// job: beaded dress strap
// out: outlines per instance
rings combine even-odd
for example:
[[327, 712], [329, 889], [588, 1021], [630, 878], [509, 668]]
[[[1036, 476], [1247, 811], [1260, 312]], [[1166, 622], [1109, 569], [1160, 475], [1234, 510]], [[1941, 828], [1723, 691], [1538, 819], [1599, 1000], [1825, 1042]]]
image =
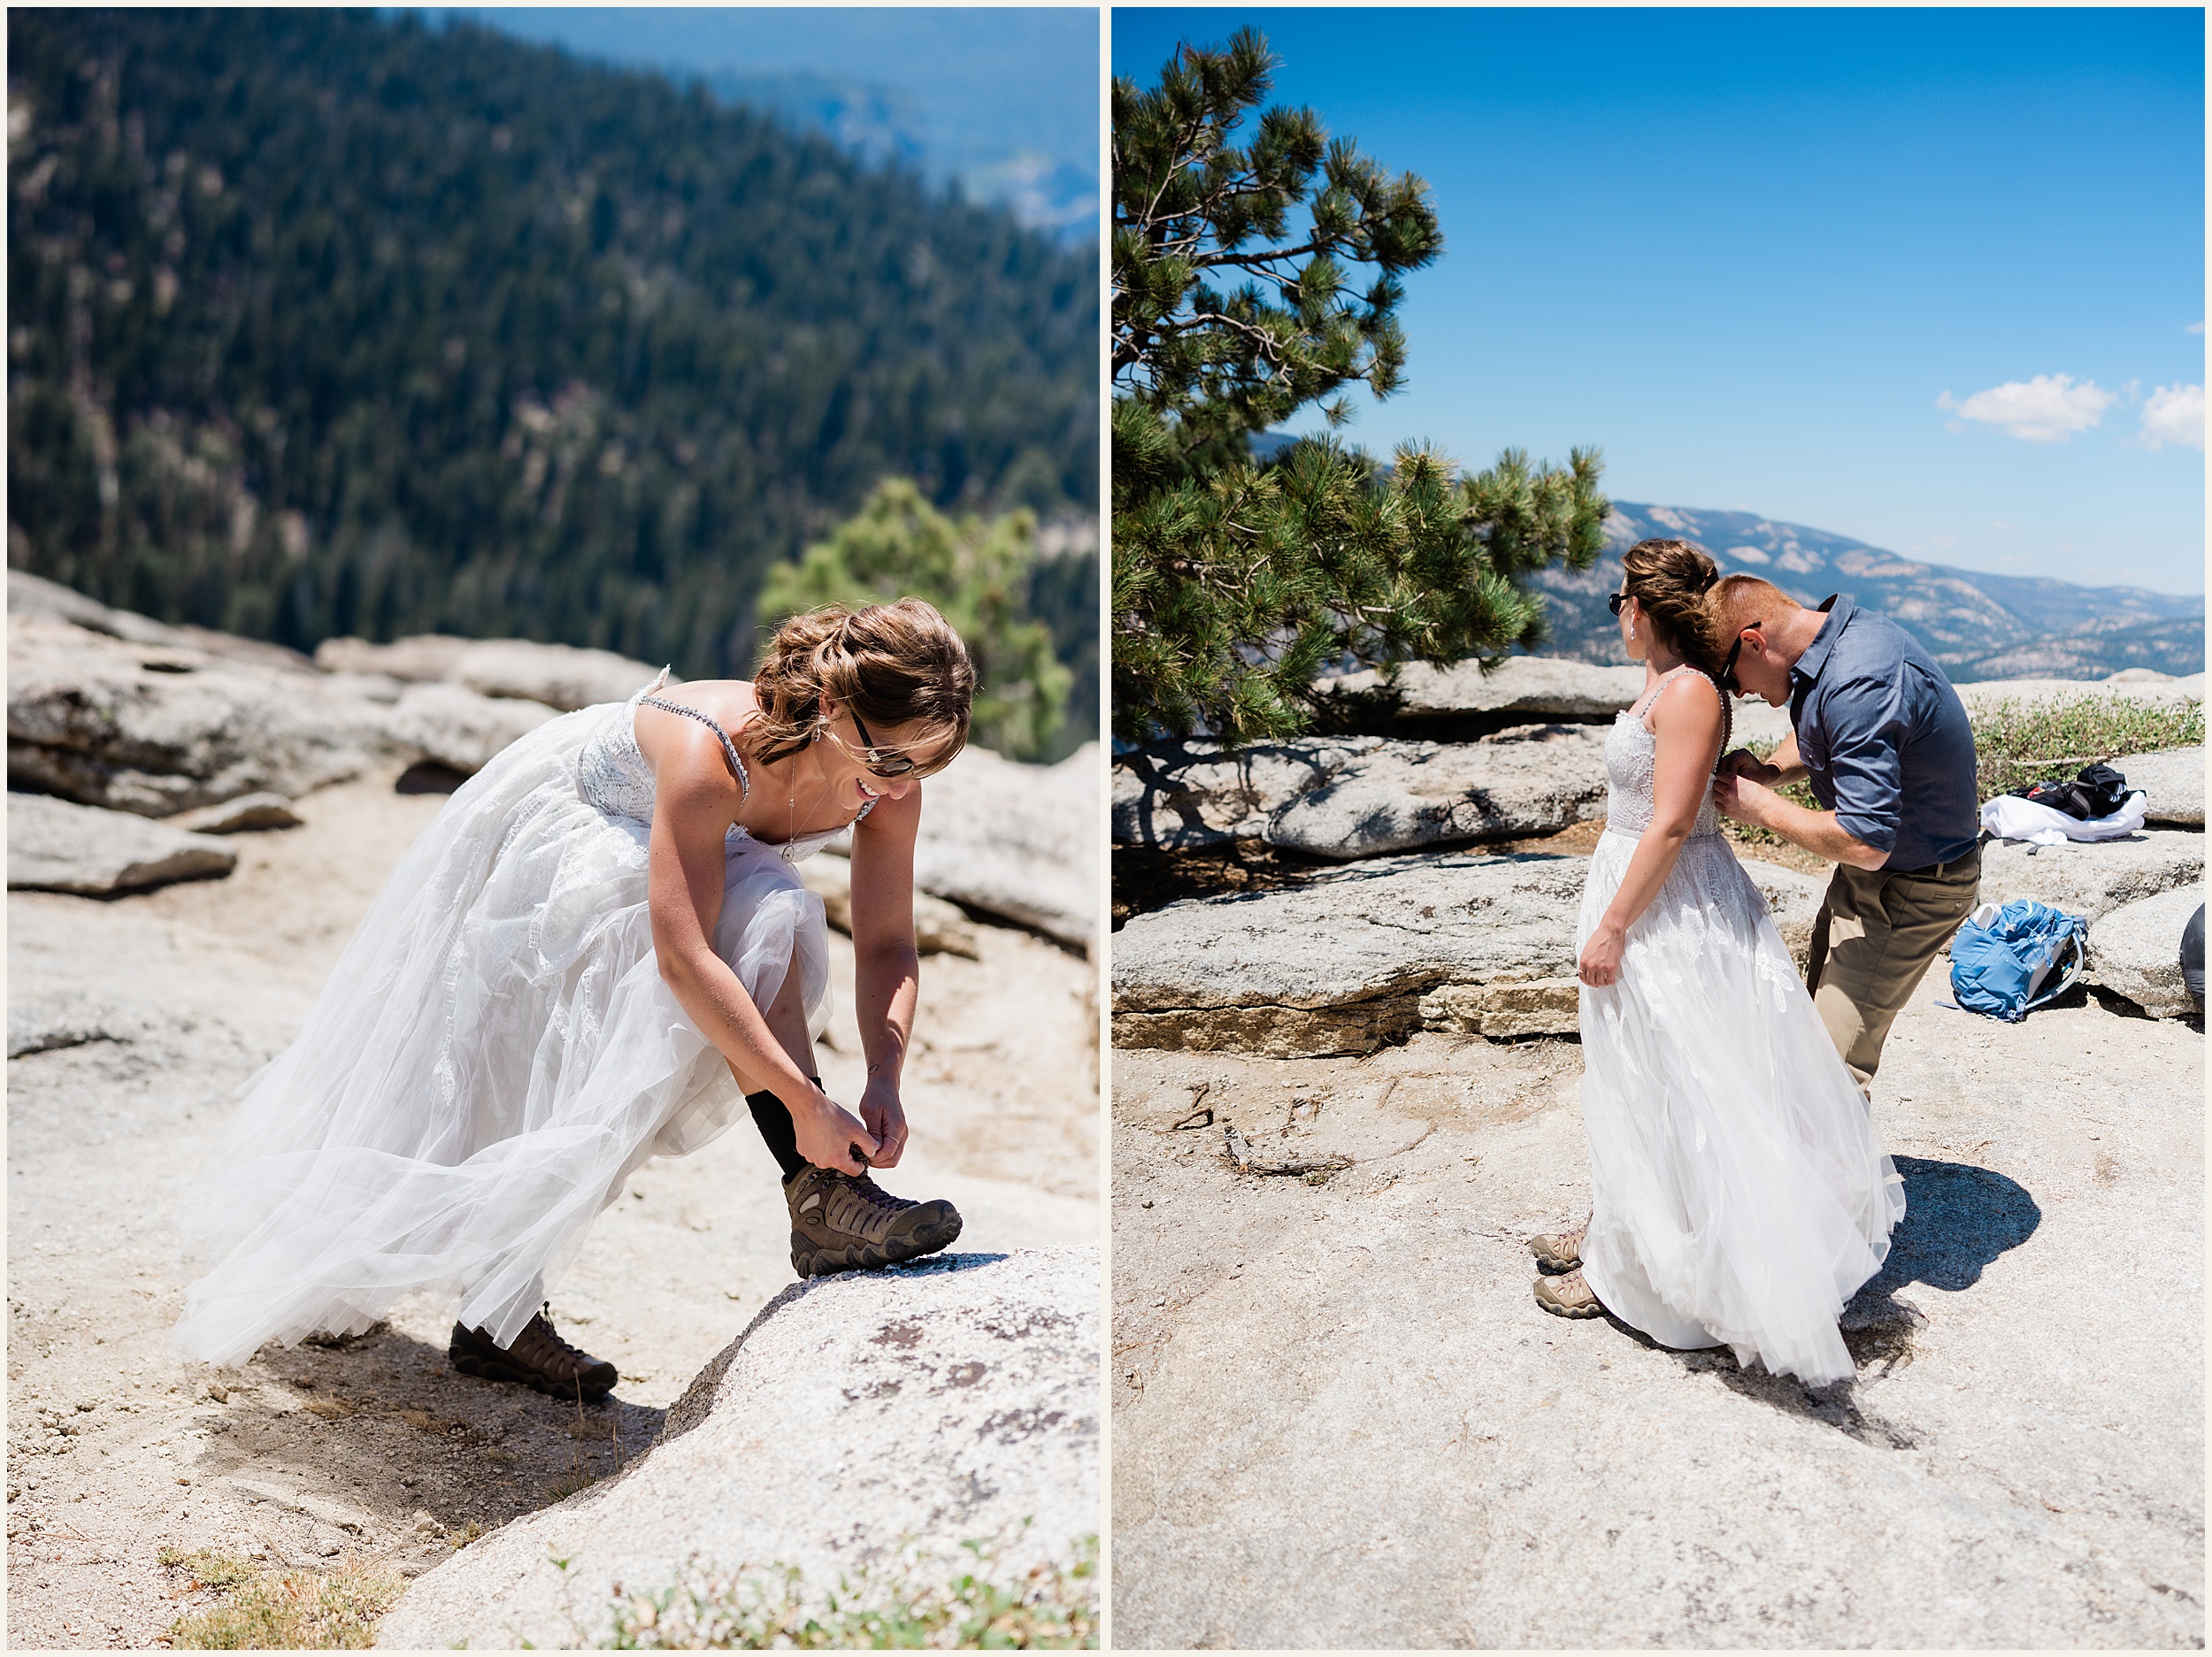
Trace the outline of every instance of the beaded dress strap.
[[[1653, 734], [1649, 726], [1644, 724], [1644, 715], [1655, 702], [1667, 681], [1680, 673], [1694, 667], [1694, 664], [1686, 663], [1663, 675], [1651, 692], [1625, 711], [1636, 725], [1648, 735]], [[1728, 693], [1715, 681], [1715, 688], [1719, 694], [1724, 721], [1720, 756], [1716, 761], [1714, 771], [1717, 775], [1729, 750], [1729, 742], [1732, 733], [1732, 706]]]
[[710, 716], [700, 710], [647, 695], [640, 699], [641, 705], [682, 715], [703, 723], [714, 732], [722, 745], [726, 757], [741, 785], [741, 801], [749, 797], [749, 775], [730, 737]]

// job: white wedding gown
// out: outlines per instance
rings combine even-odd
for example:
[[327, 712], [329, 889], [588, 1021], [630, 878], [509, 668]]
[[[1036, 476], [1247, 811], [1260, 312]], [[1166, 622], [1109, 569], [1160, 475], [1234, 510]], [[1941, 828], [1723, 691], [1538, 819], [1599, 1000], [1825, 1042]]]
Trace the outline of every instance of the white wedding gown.
[[[188, 1243], [214, 1267], [191, 1287], [172, 1340], [184, 1354], [220, 1364], [241, 1364], [265, 1341], [364, 1331], [407, 1292], [437, 1286], [461, 1293], [460, 1321], [510, 1342], [580, 1247], [591, 1222], [648, 1156], [695, 1150], [746, 1113], [734, 1078], [659, 976], [648, 910], [647, 869], [654, 779], [633, 735], [636, 705], [658, 682], [630, 698], [557, 717], [504, 749], [455, 794], [400, 863], [348, 947], [296, 1041], [248, 1083], [225, 1144], [180, 1209]], [[733, 828], [726, 843], [726, 893], [713, 942], [758, 1006], [767, 1007], [795, 966], [813, 1031], [828, 1016], [826, 939], [822, 906], [792, 866], [832, 835], [774, 847]]]
[[[1582, 1252], [1584, 1277], [1607, 1309], [1663, 1345], [1681, 1349], [1730, 1345], [1739, 1361], [1823, 1385], [1855, 1373], [1837, 1325], [1845, 1301], [1879, 1269], [1905, 1206], [1902, 1185], [1874, 1132], [1865, 1101], [1834, 1049], [1760, 894], [1722, 836], [1709, 788], [1695, 826], [1659, 893], [1631, 928], [1616, 983], [1578, 993], [1584, 1065], [1582, 1096], [1592, 1166], [1593, 1211]], [[1609, 818], [1590, 864], [1577, 933], [1577, 955], [1617, 890], [1651, 815], [1655, 738], [1635, 712], [1621, 713], [1606, 743]]]

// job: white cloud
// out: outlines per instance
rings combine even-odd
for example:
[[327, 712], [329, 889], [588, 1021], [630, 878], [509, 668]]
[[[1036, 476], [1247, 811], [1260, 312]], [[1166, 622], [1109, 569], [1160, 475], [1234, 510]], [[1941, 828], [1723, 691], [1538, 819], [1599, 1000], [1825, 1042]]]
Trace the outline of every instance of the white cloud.
[[2026, 382], [2010, 382], [1974, 394], [1962, 402], [1955, 402], [1947, 391], [1938, 400], [1938, 406], [1958, 414], [1964, 419], [1994, 426], [2024, 441], [2044, 443], [2062, 442], [2076, 433], [2099, 426], [2104, 412], [2118, 397], [2088, 380], [2077, 383], [2068, 374], [2038, 375]]
[[2205, 322], [2200, 320], [2187, 326], [2185, 331], [2191, 334], [2200, 334], [2205, 333]]
[[2201, 384], [2156, 387], [2145, 403], [2141, 416], [2140, 442], [2153, 449], [2168, 443], [2205, 449], [2205, 392]]

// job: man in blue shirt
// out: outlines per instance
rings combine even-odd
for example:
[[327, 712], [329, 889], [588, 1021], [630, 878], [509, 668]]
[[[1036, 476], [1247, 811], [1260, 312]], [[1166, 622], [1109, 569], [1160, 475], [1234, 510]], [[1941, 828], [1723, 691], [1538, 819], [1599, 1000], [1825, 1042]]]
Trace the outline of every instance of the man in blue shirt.
[[[1723, 814], [1763, 827], [1838, 865], [1815, 924], [1806, 982], [1832, 1041], [1864, 1091], [1869, 1090], [1890, 1025], [1977, 901], [1980, 866], [1976, 752], [1965, 710], [1944, 674], [1916, 641], [1888, 618], [1836, 596], [1809, 610], [1760, 578], [1732, 574], [1717, 583], [1707, 599], [1729, 649], [1725, 687], [1791, 710], [1793, 731], [1765, 764], [1740, 748], [1726, 757], [1714, 795]], [[1811, 811], [1775, 794], [1772, 786], [1807, 778], [1819, 809]]]

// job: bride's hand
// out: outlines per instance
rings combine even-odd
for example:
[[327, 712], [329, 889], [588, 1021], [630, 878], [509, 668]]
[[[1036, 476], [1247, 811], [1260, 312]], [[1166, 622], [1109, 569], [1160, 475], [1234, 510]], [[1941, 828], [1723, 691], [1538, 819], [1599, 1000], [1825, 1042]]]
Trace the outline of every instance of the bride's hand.
[[903, 1150], [909, 1132], [896, 1081], [878, 1076], [871, 1078], [860, 1105], [861, 1118], [879, 1142], [879, 1148], [870, 1159], [873, 1166], [884, 1168], [896, 1167]]
[[856, 1175], [866, 1172], [866, 1162], [855, 1160], [852, 1147], [857, 1147], [862, 1158], [872, 1157], [879, 1148], [879, 1141], [858, 1117], [837, 1103], [818, 1089], [812, 1101], [792, 1111], [796, 1148], [813, 1165]]
[[1578, 962], [1578, 976], [1582, 983], [1592, 987], [1603, 987], [1612, 985], [1617, 978], [1624, 947], [1624, 932], [1601, 923], [1584, 945]]

